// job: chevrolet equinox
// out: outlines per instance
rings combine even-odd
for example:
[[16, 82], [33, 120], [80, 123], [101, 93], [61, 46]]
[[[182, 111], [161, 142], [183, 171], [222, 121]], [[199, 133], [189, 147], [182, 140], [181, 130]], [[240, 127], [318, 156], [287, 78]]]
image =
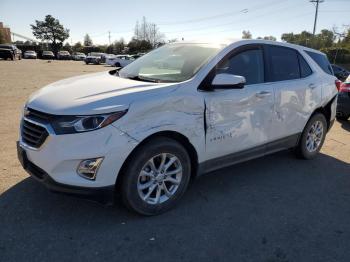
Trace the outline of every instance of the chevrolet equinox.
[[52, 190], [73, 194], [77, 194], [106, 203], [112, 203], [115, 193], [119, 194], [125, 205], [130, 209], [144, 215], [157, 215], [173, 207], [181, 198], [189, 185], [189, 181], [197, 175], [278, 151], [293, 148], [299, 158], [309, 159], [314, 158], [322, 147], [325, 137], [335, 118], [337, 89], [332, 69], [325, 55], [319, 51], [291, 44], [260, 40], [242, 40], [227, 44], [191, 43], [174, 43], [158, 48], [136, 60], [123, 69], [74, 77], [50, 84], [33, 94], [25, 104], [20, 126], [20, 135], [17, 147], [19, 160], [29, 174]]

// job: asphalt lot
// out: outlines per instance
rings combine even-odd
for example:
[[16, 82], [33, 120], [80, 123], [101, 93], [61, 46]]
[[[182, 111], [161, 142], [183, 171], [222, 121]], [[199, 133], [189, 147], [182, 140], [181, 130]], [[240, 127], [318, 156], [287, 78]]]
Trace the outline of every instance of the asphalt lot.
[[0, 79], [1, 101], [0, 134], [2, 147], [0, 154], [3, 164], [0, 170], [0, 261], [95, 261], [102, 260], [125, 261], [267, 261], [271, 262], [302, 261], [350, 261], [350, 122], [336, 123], [328, 135], [322, 152], [317, 159], [310, 161], [297, 160], [291, 152], [287, 151], [247, 162], [200, 177], [193, 183], [178, 207], [165, 214], [155, 217], [142, 217], [126, 211], [121, 205], [106, 207], [82, 200], [49, 192], [25, 173], [17, 161], [15, 145], [21, 108], [30, 93], [51, 82], [70, 76], [110, 69], [105, 66], [86, 65], [81, 62], [65, 61], [48, 62], [39, 60], [18, 61], [0, 61]]

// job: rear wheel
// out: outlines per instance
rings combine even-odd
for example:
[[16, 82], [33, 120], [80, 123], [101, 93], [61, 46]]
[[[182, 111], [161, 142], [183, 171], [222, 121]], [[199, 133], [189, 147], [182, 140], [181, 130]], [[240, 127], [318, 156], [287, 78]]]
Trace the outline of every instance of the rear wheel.
[[156, 215], [164, 212], [175, 206], [185, 192], [189, 183], [191, 170], [191, 164], [189, 156], [187, 152], [183, 146], [174, 140], [167, 138], [156, 138], [137, 149], [137, 150], [128, 161], [128, 164], [123, 175], [121, 187], [122, 198], [125, 205], [130, 209], [138, 213], [145, 215]]
[[305, 159], [311, 159], [315, 157], [321, 149], [324, 142], [327, 130], [327, 124], [326, 119], [324, 115], [320, 113], [317, 113], [311, 117], [304, 129], [301, 136], [297, 147], [296, 148], [296, 153], [298, 157]]
[[121, 65], [118, 61], [116, 64], [115, 62], [115, 67], [121, 67]]

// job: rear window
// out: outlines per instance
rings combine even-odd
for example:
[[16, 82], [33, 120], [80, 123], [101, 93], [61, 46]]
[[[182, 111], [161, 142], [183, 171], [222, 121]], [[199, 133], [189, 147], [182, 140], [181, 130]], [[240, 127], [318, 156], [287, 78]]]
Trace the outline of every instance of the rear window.
[[328, 74], [333, 75], [332, 67], [331, 66], [326, 56], [326, 55], [313, 52], [309, 51], [305, 51], [321, 68], [324, 72]]
[[298, 56], [297, 51], [290, 48], [281, 47], [277, 46], [268, 46], [268, 54], [270, 62], [270, 75], [271, 81], [279, 81], [296, 79], [300, 79], [300, 72]]

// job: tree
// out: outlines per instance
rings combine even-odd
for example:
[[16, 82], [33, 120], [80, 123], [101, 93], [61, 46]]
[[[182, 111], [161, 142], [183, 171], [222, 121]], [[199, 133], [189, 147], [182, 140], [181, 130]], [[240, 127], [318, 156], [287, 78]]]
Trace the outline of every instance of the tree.
[[249, 30], [245, 31], [247, 30], [243, 30], [242, 35], [242, 39], [252, 39], [252, 35]]
[[145, 17], [142, 18], [142, 22], [141, 24], [137, 21], [135, 26], [133, 39], [137, 40], [138, 41], [145, 41], [149, 42], [152, 46], [154, 48], [158, 46], [159, 44], [164, 42], [164, 34], [162, 34], [159, 30], [159, 29], [155, 23], [148, 23]]
[[313, 35], [312, 33], [305, 31], [303, 31], [299, 34], [288, 33], [282, 34], [281, 38], [282, 40], [287, 42], [305, 46], [317, 49], [325, 48], [333, 46], [335, 38], [335, 36], [333, 32], [329, 30], [325, 29], [323, 29], [319, 34]]
[[74, 44], [73, 48], [72, 48], [74, 52], [82, 52], [82, 47], [83, 47], [81, 43], [82, 42], [78, 42]]
[[35, 20], [35, 24], [31, 24], [31, 28], [33, 32], [33, 35], [38, 39], [50, 42], [52, 49], [55, 53], [57, 53], [65, 40], [69, 38], [69, 29], [65, 29], [63, 25], [61, 24], [60, 24], [59, 20], [55, 18], [50, 15], [46, 15], [45, 19], [46, 20], [42, 21]]
[[88, 34], [87, 33], [84, 37], [84, 46], [92, 46], [93, 44], [92, 40]]
[[5, 40], [1, 30], [0, 31], [0, 44], [4, 44], [5, 42]]
[[72, 48], [70, 44], [68, 42], [64, 45], [63, 50], [67, 51], [71, 53], [72, 52]]
[[145, 40], [138, 40], [133, 38], [128, 44], [128, 46], [130, 53], [146, 52], [152, 49], [153, 48], [150, 42], [149, 42]]

